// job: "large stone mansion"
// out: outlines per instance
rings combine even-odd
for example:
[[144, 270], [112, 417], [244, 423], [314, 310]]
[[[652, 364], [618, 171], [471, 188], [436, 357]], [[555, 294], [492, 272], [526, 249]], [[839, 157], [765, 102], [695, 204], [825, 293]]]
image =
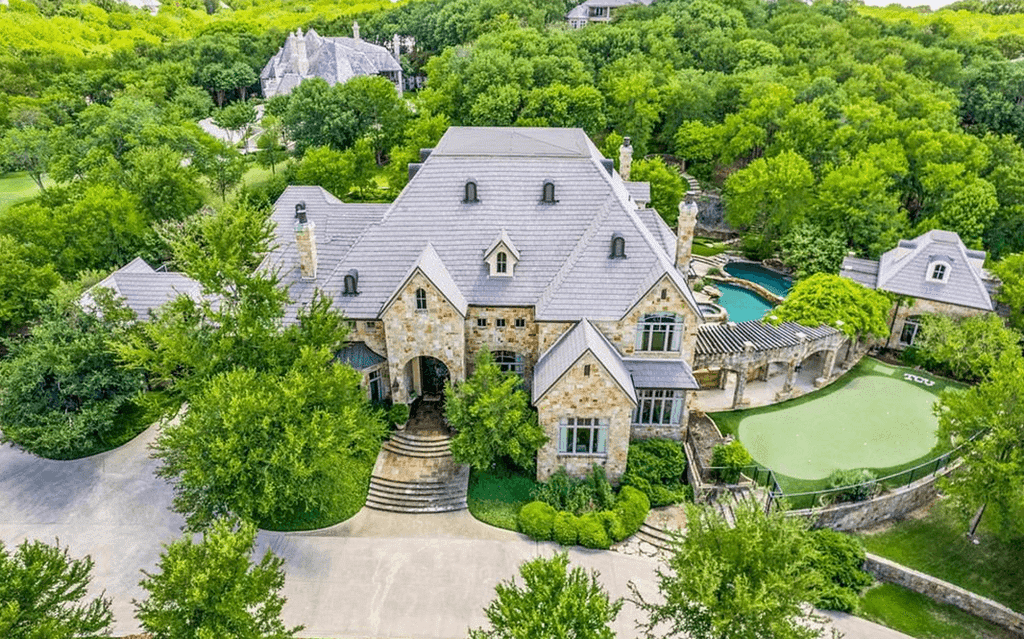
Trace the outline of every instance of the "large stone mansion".
[[351, 322], [350, 344], [339, 356], [362, 372], [371, 398], [403, 402], [439, 400], [445, 380], [465, 380], [480, 349], [489, 348], [502, 368], [522, 376], [550, 440], [538, 454], [538, 475], [541, 480], [563, 465], [576, 475], [600, 463], [614, 481], [624, 472], [630, 439], [652, 436], [679, 438], [687, 417], [688, 394], [697, 387], [690, 367], [701, 314], [683, 273], [689, 263], [695, 205], [684, 206], [679, 239], [646, 202], [650, 185], [626, 182], [581, 129], [452, 128], [410, 168], [411, 180], [392, 204], [345, 204], [319, 187], [289, 187], [274, 206], [278, 246], [264, 264], [279, 270], [295, 304], [293, 314], [319, 290], [330, 296]]

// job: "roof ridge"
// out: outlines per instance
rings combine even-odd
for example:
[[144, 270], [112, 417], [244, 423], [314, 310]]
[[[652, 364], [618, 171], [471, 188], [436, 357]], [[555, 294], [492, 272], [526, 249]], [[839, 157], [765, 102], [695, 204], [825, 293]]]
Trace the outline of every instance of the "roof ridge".
[[988, 300], [989, 310], [994, 310], [994, 306], [992, 303], [991, 298], [980, 274], [971, 263], [971, 259], [967, 252], [967, 248], [962, 240], [956, 243], [957, 249], [964, 260], [966, 268], [970, 273], [975, 285], [982, 293], [984, 299]]
[[579, 239], [561, 266], [538, 297], [535, 307], [535, 312], [538, 317], [543, 314], [552, 297], [571, 272], [583, 254], [610, 211], [610, 202], [605, 200], [600, 212], [592, 218], [588, 227], [581, 235]]

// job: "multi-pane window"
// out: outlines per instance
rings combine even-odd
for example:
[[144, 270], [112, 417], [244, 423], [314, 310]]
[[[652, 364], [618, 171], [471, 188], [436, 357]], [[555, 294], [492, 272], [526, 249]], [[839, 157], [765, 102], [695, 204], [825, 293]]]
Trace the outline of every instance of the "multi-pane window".
[[585, 418], [571, 417], [561, 419], [559, 431], [559, 452], [563, 454], [605, 454], [607, 449], [608, 420], [603, 418]]
[[427, 302], [426, 293], [424, 289], [420, 288], [415, 291], [416, 307], [417, 310], [427, 310]]
[[634, 412], [633, 423], [647, 425], [675, 425], [680, 424], [685, 397], [684, 392], [668, 389], [639, 389], [638, 394], [638, 405]]
[[504, 252], [498, 252], [496, 256], [496, 267], [495, 269], [497, 273], [503, 274], [507, 274], [507, 254]]
[[477, 318], [477, 327], [482, 328], [486, 327], [487, 325], [487, 319], [485, 318]]
[[522, 356], [510, 351], [494, 351], [493, 356], [494, 362], [498, 365], [501, 371], [514, 373], [523, 377], [523, 360]]
[[506, 319], [502, 318], [496, 318], [495, 323], [497, 328], [505, 328], [506, 326]]
[[945, 278], [947, 270], [947, 265], [939, 263], [934, 265], [931, 276], [931, 279], [941, 281], [943, 281]]
[[653, 314], [645, 316], [638, 325], [637, 332], [636, 351], [679, 351], [683, 327], [682, 318], [673, 314]]
[[526, 322], [524, 318], [516, 318], [514, 324], [516, 329], [517, 328], [525, 328], [526, 324]]
[[369, 397], [371, 402], [380, 402], [384, 400], [382, 378], [380, 369], [369, 372], [368, 381]]
[[914, 316], [906, 319], [903, 325], [900, 337], [900, 344], [907, 346], [913, 345], [915, 339], [920, 329], [920, 320], [919, 316]]

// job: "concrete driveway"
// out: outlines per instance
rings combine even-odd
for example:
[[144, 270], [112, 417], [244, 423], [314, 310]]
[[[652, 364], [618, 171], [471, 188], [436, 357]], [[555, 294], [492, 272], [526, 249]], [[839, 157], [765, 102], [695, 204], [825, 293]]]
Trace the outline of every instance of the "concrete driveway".
[[[553, 544], [537, 544], [521, 535], [480, 524], [466, 512], [437, 515], [395, 515], [364, 510], [348, 521], [326, 530], [304, 533], [259, 533], [259, 550], [269, 548], [285, 559], [285, 621], [290, 625], [305, 624], [305, 637], [359, 637], [445, 639], [467, 636], [467, 628], [485, 625], [483, 609], [493, 597], [495, 584], [516, 574], [520, 562], [560, 550]], [[138, 584], [142, 570], [153, 570], [163, 545], [179, 537], [183, 519], [170, 510], [172, 490], [154, 474], [156, 463], [149, 458], [148, 446], [156, 436], [155, 426], [119, 449], [85, 459], [64, 462], [43, 460], [9, 447], [0, 448], [0, 538], [8, 548], [28, 538], [69, 546], [72, 555], [94, 557], [93, 590], [97, 594], [103, 589], [113, 602], [115, 636], [139, 631], [131, 601], [144, 595]], [[613, 596], [627, 596], [630, 581], [648, 596], [655, 592], [655, 560], [609, 552], [570, 550], [571, 563], [600, 571], [602, 581]], [[904, 636], [854, 617], [840, 617], [834, 624], [850, 638], [898, 639]], [[615, 627], [619, 638], [635, 637], [636, 610], [627, 603]]]

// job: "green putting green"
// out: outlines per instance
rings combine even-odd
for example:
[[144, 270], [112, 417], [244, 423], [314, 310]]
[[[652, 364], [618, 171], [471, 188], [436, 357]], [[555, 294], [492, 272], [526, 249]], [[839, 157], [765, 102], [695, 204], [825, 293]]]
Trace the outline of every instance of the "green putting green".
[[824, 391], [774, 407], [738, 413], [738, 436], [756, 462], [786, 476], [807, 480], [824, 479], [837, 469], [880, 468], [896, 466], [926, 456], [936, 445], [936, 419], [932, 413], [932, 407], [945, 383], [927, 373], [890, 367], [874, 360], [865, 359], [843, 379]]

